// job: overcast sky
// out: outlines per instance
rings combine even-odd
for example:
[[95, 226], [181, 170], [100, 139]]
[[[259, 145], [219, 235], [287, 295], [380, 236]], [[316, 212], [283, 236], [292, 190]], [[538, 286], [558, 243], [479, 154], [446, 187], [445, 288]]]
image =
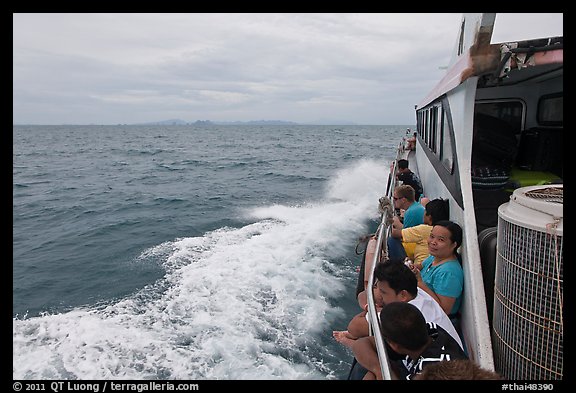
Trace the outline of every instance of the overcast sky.
[[[302, 123], [415, 124], [414, 105], [421, 100], [444, 74], [453, 49], [462, 14], [307, 14], [209, 14], [67, 14], [13, 14], [13, 123], [18, 124], [96, 124], [143, 123], [170, 119], [227, 121], [282, 120]], [[504, 30], [530, 29], [537, 38], [541, 28], [561, 36], [563, 29], [562, 14], [537, 14], [532, 23], [511, 21]]]

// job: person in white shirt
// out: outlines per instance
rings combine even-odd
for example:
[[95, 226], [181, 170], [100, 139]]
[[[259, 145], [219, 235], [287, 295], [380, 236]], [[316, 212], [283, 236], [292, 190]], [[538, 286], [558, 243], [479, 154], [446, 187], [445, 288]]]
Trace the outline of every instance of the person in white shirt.
[[[376, 283], [374, 293], [377, 304], [377, 311], [380, 312], [381, 308], [390, 303], [399, 301], [411, 303], [419, 309], [427, 322], [436, 323], [449, 333], [464, 350], [462, 341], [450, 319], [437, 302], [428, 294], [417, 286], [417, 281], [410, 268], [401, 262], [388, 260], [377, 263], [374, 273]], [[366, 306], [365, 310], [353, 317], [346, 331], [334, 331], [333, 336], [337, 341], [350, 348], [355, 339], [369, 335]]]

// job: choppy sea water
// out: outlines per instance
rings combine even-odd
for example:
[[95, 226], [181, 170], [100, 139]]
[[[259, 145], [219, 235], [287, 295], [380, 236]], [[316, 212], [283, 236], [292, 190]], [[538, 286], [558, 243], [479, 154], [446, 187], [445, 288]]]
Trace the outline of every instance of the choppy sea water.
[[376, 229], [378, 198], [385, 193], [389, 166], [405, 126], [13, 126], [13, 379], [346, 379], [352, 360], [350, 352], [332, 339], [332, 329], [344, 329], [351, 317], [359, 311], [354, 294], [359, 257], [355, 252], [357, 238]]

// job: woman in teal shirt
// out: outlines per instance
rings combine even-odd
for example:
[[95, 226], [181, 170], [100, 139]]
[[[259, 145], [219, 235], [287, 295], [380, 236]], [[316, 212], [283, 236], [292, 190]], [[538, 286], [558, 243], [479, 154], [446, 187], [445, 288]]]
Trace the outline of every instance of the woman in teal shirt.
[[464, 278], [459, 256], [457, 250], [462, 242], [462, 229], [458, 224], [451, 221], [444, 220], [436, 223], [431, 232], [428, 241], [428, 248], [431, 255], [423, 261], [421, 270], [415, 267], [411, 268], [415, 275], [418, 281], [418, 286], [432, 296], [440, 305], [445, 312], [452, 318], [456, 317], [460, 309], [462, 298]]

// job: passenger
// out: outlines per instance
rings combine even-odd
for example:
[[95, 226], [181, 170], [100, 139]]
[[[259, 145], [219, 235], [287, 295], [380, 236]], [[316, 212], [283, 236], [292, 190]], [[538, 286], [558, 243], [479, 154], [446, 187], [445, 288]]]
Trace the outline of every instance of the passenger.
[[[407, 302], [392, 302], [384, 307], [380, 314], [382, 336], [392, 355], [390, 361], [393, 379], [412, 379], [430, 365], [443, 361], [450, 361], [458, 359], [467, 359], [466, 354], [450, 334], [439, 325], [434, 323], [427, 323], [423, 315], [417, 307]], [[355, 340], [352, 345], [352, 350], [357, 361], [351, 373], [350, 379], [382, 379], [382, 375], [374, 337], [368, 336]]]
[[418, 225], [423, 223], [424, 206], [423, 206], [415, 200], [415, 192], [413, 187], [408, 185], [400, 185], [395, 188], [393, 194], [393, 204], [395, 209], [405, 209], [402, 226], [407, 228], [413, 226]]
[[[414, 132], [412, 137], [408, 138], [407, 141], [406, 150], [415, 150], [416, 146], [416, 138], [417, 134], [418, 133]], [[410, 129], [407, 130], [410, 131]]]
[[[409, 185], [402, 185], [396, 187], [393, 192], [393, 204], [395, 209], [405, 209], [403, 222], [395, 215], [393, 219], [393, 228], [399, 230], [412, 227], [423, 223], [425, 208], [419, 203], [415, 201], [415, 192], [413, 187]], [[391, 258], [403, 260], [407, 256], [413, 259], [413, 252], [415, 245], [414, 243], [403, 244], [400, 240], [393, 237], [388, 237], [387, 242], [387, 249]]]
[[409, 161], [405, 159], [401, 159], [397, 161], [397, 166], [396, 177], [400, 182], [401, 180], [403, 185], [409, 185], [413, 187], [415, 191], [415, 200], [418, 201], [423, 192], [423, 188], [420, 180], [416, 174], [412, 172], [409, 168]]
[[502, 376], [496, 372], [482, 368], [471, 360], [459, 359], [458, 360], [444, 361], [429, 365], [419, 374], [413, 379], [417, 380], [503, 380]]
[[429, 198], [422, 196], [421, 197], [419, 201], [421, 205], [425, 207], [426, 205], [430, 200]]
[[428, 239], [428, 245], [430, 256], [423, 261], [421, 270], [414, 266], [410, 268], [416, 276], [418, 282], [418, 286], [432, 296], [449, 316], [458, 329], [457, 321], [462, 300], [464, 277], [459, 255], [457, 251], [462, 242], [462, 229], [458, 224], [451, 221], [439, 221], [433, 226]]
[[[391, 232], [391, 236], [399, 240], [403, 243], [415, 243], [413, 254], [413, 262], [420, 270], [422, 267], [422, 263], [425, 258], [429, 256], [428, 243], [428, 239], [433, 226], [439, 221], [449, 219], [449, 204], [447, 200], [439, 199], [435, 199], [426, 204], [423, 220], [425, 223], [407, 228], [399, 229], [392, 227]], [[391, 257], [398, 258], [403, 255], [391, 255]]]
[[[377, 264], [374, 273], [376, 284], [374, 292], [378, 312], [385, 306], [393, 302], [407, 302], [416, 306], [422, 313], [426, 321], [436, 323], [446, 330], [457, 342], [463, 348], [461, 340], [451, 321], [436, 301], [429, 295], [417, 286], [416, 277], [404, 263], [396, 261], [385, 261]], [[367, 307], [365, 310], [353, 317], [348, 326], [347, 331], [334, 331], [333, 335], [336, 340], [346, 346], [351, 347], [352, 340], [369, 335], [369, 326], [367, 318]]]

